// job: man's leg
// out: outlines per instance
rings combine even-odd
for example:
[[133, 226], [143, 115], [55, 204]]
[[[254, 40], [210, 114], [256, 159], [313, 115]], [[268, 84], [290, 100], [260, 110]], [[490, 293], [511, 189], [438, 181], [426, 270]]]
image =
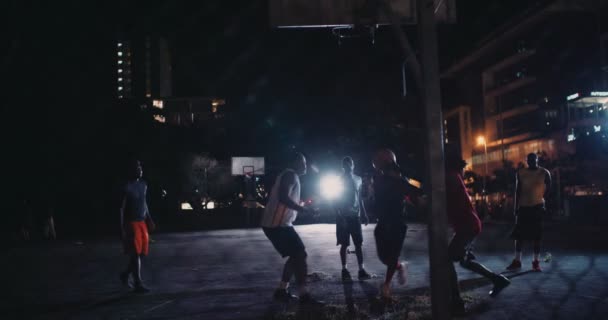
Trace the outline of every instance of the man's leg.
[[542, 271], [542, 268], [540, 266], [539, 258], [540, 254], [540, 240], [534, 240], [533, 245], [533, 253], [534, 251], [532, 266], [533, 271], [537, 271], [538, 272]]
[[120, 276], [120, 280], [121, 282], [125, 287], [132, 288], [132, 286], [130, 282], [129, 283], [129, 278], [132, 273], [132, 266], [133, 262], [132, 261], [132, 256], [129, 256], [129, 258], [125, 271], [121, 272]]
[[307, 281], [307, 255], [305, 250], [294, 255], [289, 259], [293, 259], [293, 269], [297, 285], [301, 296], [308, 294]]
[[505, 269], [510, 270], [517, 270], [521, 268], [521, 261], [522, 257], [523, 245], [524, 244], [523, 240], [515, 240], [515, 255], [514, 259], [510, 265]]
[[342, 244], [340, 248], [340, 257], [343, 271], [345, 269], [347, 269], [347, 246], [343, 244]]
[[357, 244], [356, 246], [355, 244], [355, 251], [359, 268], [359, 270], [364, 270], [363, 261], [362, 245], [361, 244]]
[[131, 261], [130, 268], [131, 272], [133, 275], [135, 283], [136, 286], [140, 286], [142, 284], [141, 273], [141, 260], [140, 255], [134, 253], [131, 257]]
[[286, 301], [292, 299], [296, 299], [297, 297], [291, 294], [288, 289], [290, 280], [294, 273], [294, 261], [291, 257], [286, 260], [284, 267], [281, 279], [279, 286], [275, 291], [274, 296], [275, 299]]
[[290, 258], [288, 258], [284, 265], [281, 281], [279, 285], [279, 289], [283, 289], [284, 290], [288, 288], [290, 280], [293, 275], [294, 271], [293, 270], [293, 260], [290, 256]]
[[451, 287], [451, 309], [452, 315], [458, 316], [461, 315], [465, 315], [466, 312], [465, 307], [465, 303], [461, 297], [457, 275], [455, 268], [454, 263], [450, 262], [449, 268], [449, 272]]

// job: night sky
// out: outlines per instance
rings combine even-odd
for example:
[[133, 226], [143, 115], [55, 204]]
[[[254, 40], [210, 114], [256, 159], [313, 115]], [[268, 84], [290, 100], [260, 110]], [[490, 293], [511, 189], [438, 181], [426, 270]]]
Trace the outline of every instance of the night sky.
[[[2, 5], [6, 39], [0, 66], [6, 86], [1, 94], [5, 113], [3, 132], [9, 171], [7, 182], [17, 195], [54, 186], [55, 191], [68, 196], [85, 184], [98, 193], [110, 183], [107, 177], [116, 174], [117, 163], [129, 155], [143, 157], [180, 151], [207, 151], [224, 160], [234, 154], [279, 153], [293, 146], [312, 154], [369, 153], [379, 146], [391, 146], [410, 159], [414, 168], [422, 163], [420, 140], [422, 112], [414, 95], [401, 96], [401, 67], [402, 56], [391, 30], [387, 28], [378, 31], [375, 47], [366, 42], [350, 42], [339, 46], [329, 30], [274, 30], [269, 27], [266, 1], [136, 2], [111, 1], [87, 2], [73, 1], [43, 2], [4, 1]], [[221, 128], [167, 133], [145, 126], [149, 119], [142, 119], [135, 108], [117, 105], [115, 98], [115, 45], [118, 37], [140, 38], [147, 35], [164, 37], [169, 40], [173, 64], [174, 96], [217, 96], [226, 98], [228, 116]], [[524, 11], [531, 1], [480, 1], [458, 0], [458, 24], [439, 27], [441, 65], [446, 67], [476, 45], [489, 31]], [[170, 159], [155, 159], [153, 170], [171, 166]], [[415, 27], [405, 27], [414, 45], [417, 37]]]

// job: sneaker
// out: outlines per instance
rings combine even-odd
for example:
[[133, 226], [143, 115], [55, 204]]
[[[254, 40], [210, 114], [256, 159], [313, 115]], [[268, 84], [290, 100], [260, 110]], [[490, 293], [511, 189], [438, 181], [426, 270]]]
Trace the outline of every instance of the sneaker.
[[288, 289], [276, 289], [273, 295], [273, 298], [277, 300], [286, 302], [290, 300], [294, 300], [298, 298], [298, 297], [290, 293]]
[[476, 260], [476, 256], [470, 251], [467, 251], [466, 256], [466, 258], [464, 259], [469, 260]]
[[124, 287], [126, 287], [132, 289], [133, 287], [133, 286], [130, 282], [130, 273], [128, 272], [122, 272], [119, 277], [120, 281]]
[[299, 300], [300, 304], [312, 306], [323, 306], [325, 303], [323, 301], [317, 300], [310, 295], [310, 293], [305, 293], [307, 294], [302, 295]]
[[360, 269], [358, 273], [358, 279], [361, 280], [368, 280], [372, 278], [370, 274], [364, 269]]
[[397, 271], [398, 282], [400, 285], [404, 285], [407, 283], [408, 263], [406, 262], [402, 262], [400, 263], [400, 267]]
[[522, 265], [521, 266], [521, 261], [517, 260], [514, 259], [510, 265], [505, 269], [511, 271], [512, 271], [521, 269]]
[[133, 292], [135, 293], [142, 294], [150, 292], [150, 289], [149, 289], [142, 284], [136, 284], [134, 289]]
[[542, 267], [541, 269], [540, 264], [538, 260], [536, 260], [532, 262], [532, 270], [535, 272], [542, 272]]
[[457, 317], [465, 316], [467, 314], [464, 301], [460, 299], [461, 300], [456, 300], [452, 302], [451, 309], [451, 315]]
[[346, 269], [342, 269], [342, 280], [345, 281], [351, 281], [352, 279], [350, 272]]
[[502, 275], [497, 275], [493, 282], [494, 285], [492, 289], [489, 293], [491, 297], [495, 297], [505, 288], [510, 285], [511, 281], [509, 279]]

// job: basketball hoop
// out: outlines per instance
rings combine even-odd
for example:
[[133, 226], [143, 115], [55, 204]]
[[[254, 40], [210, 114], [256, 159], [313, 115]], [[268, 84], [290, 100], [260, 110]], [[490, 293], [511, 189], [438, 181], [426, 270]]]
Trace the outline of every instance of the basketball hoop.
[[332, 28], [332, 33], [337, 40], [339, 45], [341, 45], [343, 40], [356, 39], [364, 38], [368, 38], [372, 45], [376, 44], [375, 43], [375, 36], [377, 28], [377, 25], [348, 25], [344, 26], [339, 26]]

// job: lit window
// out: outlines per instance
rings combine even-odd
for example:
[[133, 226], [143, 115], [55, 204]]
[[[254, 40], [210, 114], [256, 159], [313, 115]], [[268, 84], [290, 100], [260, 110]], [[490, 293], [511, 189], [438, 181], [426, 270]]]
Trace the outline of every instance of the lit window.
[[574, 134], [568, 134], [567, 139], [568, 143], [569, 142], [576, 140], [576, 138]]
[[119, 51], [117, 54], [119, 55], [117, 56], [123, 56], [123, 52]]
[[123, 64], [123, 61], [122, 60], [118, 60], [118, 64]]
[[153, 107], [160, 108], [158, 109], [163, 109], [164, 105], [163, 100], [153, 100]]
[[118, 69], [118, 73], [122, 73], [123, 71], [123, 69]]
[[600, 132], [601, 130], [601, 125], [597, 125], [592, 126], [594, 127], [594, 132]]
[[118, 98], [121, 99], [124, 97], [121, 95], [119, 95]]
[[546, 122], [546, 125], [549, 126], [550, 124], [550, 122]]
[[118, 79], [119, 82], [122, 82], [123, 80], [122, 76], [121, 78], [120, 76]]
[[166, 121], [165, 117], [161, 115], [154, 115], [154, 120], [160, 123], [165, 123]]
[[122, 91], [123, 89], [122, 85], [121, 87], [120, 85], [118, 88], [119, 91]]
[[120, 42], [118, 42], [117, 45], [118, 47], [122, 47], [123, 44]]

